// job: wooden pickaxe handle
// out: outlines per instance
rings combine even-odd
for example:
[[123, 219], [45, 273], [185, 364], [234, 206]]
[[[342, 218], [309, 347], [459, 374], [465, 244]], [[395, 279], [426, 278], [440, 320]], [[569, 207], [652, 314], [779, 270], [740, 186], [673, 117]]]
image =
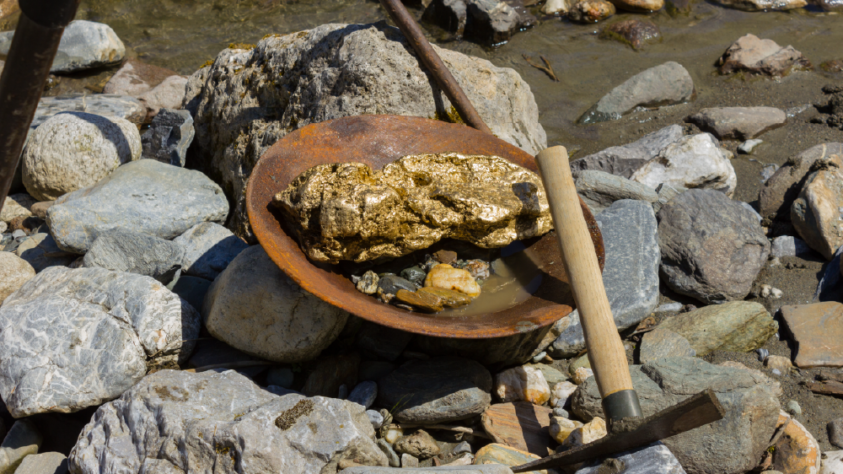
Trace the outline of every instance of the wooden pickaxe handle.
[[624, 418], [641, 416], [641, 410], [632, 383], [624, 348], [617, 329], [606, 294], [597, 257], [580, 204], [571, 172], [566, 149], [560, 145], [543, 150], [536, 157], [552, 216], [565, 267], [574, 296], [585, 338], [588, 356], [603, 402], [604, 412], [608, 421], [616, 421]]

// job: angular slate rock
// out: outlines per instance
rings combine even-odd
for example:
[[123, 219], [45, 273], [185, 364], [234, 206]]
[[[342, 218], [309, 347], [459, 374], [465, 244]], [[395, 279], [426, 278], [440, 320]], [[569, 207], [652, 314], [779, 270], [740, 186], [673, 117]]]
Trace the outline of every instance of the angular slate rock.
[[60, 248], [70, 252], [85, 253], [101, 233], [116, 227], [121, 227], [166, 239], [171, 239], [183, 233], [195, 225], [204, 222], [223, 222], [228, 212], [228, 203], [220, 187], [200, 172], [180, 168], [150, 160], [138, 160], [119, 167], [110, 175], [93, 186], [75, 191], [61, 197], [47, 212], [47, 221], [52, 234]]
[[481, 423], [484, 429], [494, 442], [541, 456], [546, 456], [555, 443], [549, 434], [548, 430], [551, 423], [552, 410], [546, 407], [538, 406], [528, 402], [522, 401], [513, 403], [501, 403], [490, 406], [483, 414], [481, 418]]
[[0, 394], [11, 414], [18, 417], [47, 412], [69, 413], [116, 398], [145, 375], [148, 367], [163, 366], [186, 360], [192, 350], [200, 329], [200, 316], [192, 307], [152, 278], [98, 268], [69, 269], [62, 267], [50, 267], [40, 273], [4, 302], [0, 310]]
[[824, 302], [806, 305], [787, 305], [781, 307], [781, 317], [796, 344], [794, 363], [801, 368], [824, 367], [843, 367], [843, 304], [836, 302]]
[[763, 305], [754, 302], [740, 301], [733, 301], [701, 308], [668, 318], [659, 325], [658, 329], [671, 331], [687, 339], [697, 356], [705, 356], [716, 350], [739, 352], [748, 352], [759, 348], [778, 331], [779, 327], [777, 323]]
[[757, 275], [765, 263], [770, 250], [770, 245], [755, 216], [739, 203], [731, 200], [719, 191], [703, 189], [692, 189], [675, 197], [661, 208], [658, 215], [659, 224], [658, 233], [662, 258], [660, 270], [668, 286], [675, 291], [709, 304], [742, 299], [748, 294]]
[[184, 250], [181, 264], [186, 274], [210, 280], [214, 280], [231, 262], [241, 252], [249, 246], [223, 226], [212, 222], [204, 222], [188, 229], [185, 233], [174, 239], [174, 243], [180, 245]]
[[411, 360], [378, 381], [377, 406], [388, 407], [399, 406], [393, 415], [396, 420], [403, 423], [436, 424], [462, 420], [482, 413], [491, 403], [492, 376], [486, 368], [474, 361], [453, 357], [437, 357], [425, 360]]
[[165, 283], [169, 282], [181, 264], [183, 250], [181, 246], [177, 243], [152, 236], [129, 231], [121, 228], [114, 228], [100, 234], [84, 257], [83, 266], [90, 268], [96, 267], [105, 269], [150, 276]]
[[[595, 217], [602, 231], [606, 257], [603, 280], [618, 330], [624, 330], [637, 324], [651, 313], [658, 303], [659, 276], [658, 271], [660, 256], [656, 221], [651, 205], [644, 201], [622, 200], [614, 202], [608, 209]], [[573, 357], [586, 346], [577, 310], [569, 315], [556, 323], [553, 328], [559, 335], [548, 349], [552, 355], [560, 357]]]
[[[650, 445], [634, 450], [613, 454], [612, 458], [619, 460], [624, 466], [623, 474], [687, 474], [682, 466], [667, 446], [661, 442], [657, 442]], [[600, 461], [593, 463], [589, 466], [577, 470], [574, 474], [604, 474], [607, 469], [601, 467]]]
[[658, 196], [653, 189], [643, 184], [612, 174], [595, 170], [585, 170], [579, 174], [575, 182], [577, 191], [595, 215], [603, 211], [615, 201], [626, 199], [644, 201], [651, 203], [658, 201]]
[[671, 125], [645, 136], [634, 142], [621, 146], [611, 147], [594, 154], [572, 161], [571, 165], [572, 173], [576, 178], [583, 170], [593, 170], [605, 172], [628, 178], [645, 163], [659, 154], [666, 146], [679, 140], [683, 135], [683, 128], [679, 125]]
[[175, 166], [185, 167], [187, 150], [192, 142], [195, 135], [192, 117], [188, 111], [184, 110], [161, 109], [153, 119], [150, 128], [141, 136], [143, 150], [142, 158], [155, 160]]
[[193, 373], [181, 371], [163, 370], [147, 376], [119, 398], [100, 407], [83, 431], [69, 457], [70, 472], [82, 474], [113, 474], [127, 472], [170, 473], [185, 472], [233, 472], [318, 473], [331, 462], [334, 472], [343, 452], [350, 451], [363, 453], [380, 465], [387, 466], [387, 459], [374, 443], [374, 431], [362, 406], [336, 399], [319, 397], [307, 398], [297, 394], [278, 396], [264, 390], [234, 371]]

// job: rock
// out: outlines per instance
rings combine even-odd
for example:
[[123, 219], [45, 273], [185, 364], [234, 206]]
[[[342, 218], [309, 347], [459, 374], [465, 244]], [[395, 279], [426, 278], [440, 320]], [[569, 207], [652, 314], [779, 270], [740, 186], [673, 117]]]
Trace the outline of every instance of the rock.
[[366, 413], [374, 429], [377, 430], [384, 424], [384, 416], [378, 412], [374, 410], [367, 410]]
[[384, 439], [382, 438], [377, 440], [377, 445], [380, 450], [385, 454], [388, 460], [389, 466], [394, 467], [401, 467], [401, 461], [397, 454], [389, 443]]
[[47, 412], [70, 413], [117, 397], [145, 375], [148, 369], [186, 361], [192, 350], [200, 328], [200, 316], [192, 307], [151, 278], [97, 268], [69, 269], [62, 267], [52, 267], [41, 272], [5, 301], [0, 311], [0, 394], [12, 415], [18, 417]]
[[170, 282], [168, 286], [171, 290], [187, 302], [198, 311], [202, 309], [205, 297], [212, 282], [205, 279], [183, 275], [179, 275], [178, 279]]
[[793, 366], [789, 358], [781, 356], [772, 355], [767, 357], [764, 361], [764, 366], [772, 370], [777, 369], [781, 372], [786, 374], [790, 372], [790, 371]]
[[[106, 24], [80, 20], [71, 22], [65, 29], [62, 35], [57, 52], [50, 69], [50, 73], [69, 73], [119, 64], [125, 56], [125, 46], [113, 30]], [[0, 54], [4, 55], [8, 54], [14, 32], [0, 33]]]
[[[633, 385], [638, 394], [644, 416], [649, 416], [664, 408], [671, 406], [705, 389], [712, 388], [725, 411], [725, 418], [702, 428], [664, 439], [664, 443], [689, 474], [715, 473], [730, 474], [743, 473], [757, 466], [764, 451], [768, 446], [778, 420], [780, 388], [778, 383], [755, 371], [712, 365], [698, 358], [671, 358], [657, 360], [644, 365], [630, 367]], [[586, 420], [602, 415], [601, 400], [595, 380], [590, 380], [574, 395], [573, 412]]]
[[[246, 182], [254, 164], [267, 148], [291, 131], [309, 124], [342, 117], [376, 113], [443, 118], [453, 113], [451, 104], [427, 74], [410, 47], [396, 29], [383, 25], [354, 25], [328, 24], [313, 29], [284, 36], [273, 35], [263, 40], [251, 51], [226, 49], [220, 54], [212, 67], [201, 69], [190, 78], [184, 103], [193, 115], [197, 134], [193, 145], [199, 161], [208, 164], [208, 173], [229, 190], [236, 207], [232, 227], [239, 236], [249, 235], [244, 204]], [[538, 120], [538, 108], [529, 86], [514, 70], [496, 67], [487, 61], [433, 46], [479, 113], [495, 135], [533, 155], [546, 147], [546, 135]], [[242, 95], [245, 99], [232, 102], [229, 97]]]
[[276, 266], [260, 246], [252, 246], [240, 253], [213, 283], [205, 300], [203, 313], [206, 327], [211, 335], [244, 352], [273, 361], [289, 363], [312, 359], [335, 340], [344, 326], [348, 316], [345, 312], [323, 302], [297, 285]]
[[396, 452], [409, 454], [421, 460], [430, 458], [439, 454], [440, 450], [435, 439], [423, 430], [419, 430], [411, 435], [405, 436], [396, 441], [394, 447]]
[[567, 381], [569, 377], [564, 373], [545, 363], [534, 363], [527, 366], [535, 368], [541, 371], [543, 375], [549, 386], [553, 387], [560, 382]]
[[31, 208], [38, 201], [26, 193], [19, 193], [17, 194], [8, 195], [5, 199], [2, 209], [0, 212], [0, 221], [7, 223], [11, 222], [14, 219], [20, 217], [26, 218], [32, 216]]
[[457, 38], [465, 36], [494, 45], [499, 45], [509, 41], [513, 34], [535, 25], [537, 20], [520, 2], [492, 0], [437, 0], [432, 2], [428, 0], [423, 16], [424, 20], [433, 22], [445, 29], [454, 33]]
[[[361, 351], [365, 356], [377, 359], [384, 359], [388, 361], [395, 361], [403, 352], [412, 339], [414, 334], [365, 321], [358, 333], [354, 346]], [[391, 372], [395, 365], [389, 364], [390, 369], [386, 372]], [[363, 380], [378, 380], [373, 379], [363, 378]]]
[[[659, 28], [652, 22], [648, 20], [630, 19], [613, 23], [604, 28], [602, 35], [604, 38], [614, 39], [630, 46], [635, 50], [639, 50], [644, 44], [661, 38], [661, 34]], [[664, 0], [628, 1], [615, 0], [614, 5], [621, 10], [633, 10], [636, 6], [655, 7], [652, 11], [661, 9], [664, 5]]]
[[438, 298], [445, 307], [454, 308], [464, 306], [472, 302], [472, 298], [464, 293], [452, 290], [439, 288], [427, 287], [418, 290], [417, 293], [422, 294], [429, 294]]
[[398, 301], [411, 305], [413, 309], [425, 312], [433, 313], [441, 311], [444, 309], [444, 303], [442, 299], [435, 295], [430, 293], [416, 292], [410, 292], [403, 289], [399, 289], [395, 296]]
[[658, 328], [675, 332], [687, 339], [697, 356], [703, 357], [715, 350], [738, 352], [748, 352], [759, 348], [774, 334], [778, 331], [778, 324], [761, 304], [742, 301], [735, 301], [705, 307], [669, 318], [662, 322]]
[[427, 273], [418, 266], [415, 266], [405, 269], [400, 272], [400, 276], [405, 279], [415, 284], [420, 287], [423, 286], [424, 280], [426, 277]]
[[802, 414], [802, 412], [801, 408], [797, 402], [793, 400], [789, 400], [786, 404], [786, 411], [790, 414], [794, 416], [798, 416]]
[[801, 191], [791, 207], [791, 221], [799, 234], [810, 247], [824, 256], [827, 260], [831, 260], [835, 252], [843, 243], [843, 233], [840, 229], [840, 222], [843, 217], [840, 208], [843, 204], [843, 156], [833, 156], [829, 160], [817, 164], [819, 169], [808, 175]]
[[660, 358], [671, 357], [692, 357], [696, 356], [696, 351], [691, 346], [688, 340], [684, 337], [668, 329], [662, 327], [658, 327], [654, 330], [645, 334], [641, 342], [640, 349], [640, 360], [641, 364], [653, 361]]
[[164, 80], [171, 76], [177, 75], [176, 71], [144, 63], [136, 59], [128, 59], [114, 75], [109, 80], [104, 87], [103, 94], [116, 94], [136, 97], [148, 91], [162, 83]]
[[2, 274], [2, 279], [0, 279], [0, 304], [20, 288], [28, 281], [35, 277], [36, 273], [35, 269], [26, 261], [11, 252], [0, 252], [0, 274]]
[[815, 5], [819, 7], [825, 11], [838, 11], [843, 10], [843, 3], [839, 0], [809, 0], [808, 3]]
[[126, 120], [78, 112], [57, 115], [47, 120], [33, 132], [22, 155], [23, 183], [30, 195], [40, 201], [54, 200], [67, 193], [95, 184], [122, 164], [139, 158], [141, 150], [139, 133], [136, 126]]
[[596, 441], [608, 435], [606, 422], [601, 417], [594, 417], [591, 421], [577, 428], [565, 439], [559, 448], [566, 450], [582, 446]]
[[[37, 454], [42, 444], [43, 437], [31, 420], [19, 420], [14, 423], [9, 431], [0, 445], [0, 473], [9, 474], [16, 472], [22, 462], [26, 457]], [[30, 471], [20, 471], [27, 473]]]
[[348, 401], [358, 403], [368, 409], [372, 406], [377, 396], [377, 384], [372, 381], [364, 381], [357, 384], [348, 397]]
[[[223, 467], [233, 471], [235, 465], [248, 472], [319, 472], [328, 465], [336, 471], [338, 465], [365, 459], [383, 466], [387, 465], [387, 459], [374, 442], [374, 431], [362, 406], [336, 399], [320, 397], [307, 398], [297, 394], [275, 396], [234, 371], [193, 373], [165, 370], [149, 375], [119, 398], [100, 407], [81, 435], [69, 458], [70, 471], [85, 474], [127, 472], [209, 472]], [[173, 451], [161, 450], [168, 445]]]
[[23, 460], [15, 472], [19, 472], [23, 474], [67, 474], [68, 472], [66, 455], [56, 452], [48, 452], [48, 453], [28, 455]]
[[494, 442], [538, 455], [545, 456], [552, 451], [553, 441], [550, 435], [551, 413], [550, 409], [522, 401], [522, 402], [495, 404], [488, 408], [481, 417], [481, 423], [484, 429]]
[[110, 175], [93, 186], [62, 196], [47, 212], [47, 222], [58, 246], [67, 251], [84, 253], [100, 233], [112, 228], [121, 227], [166, 239], [171, 239], [182, 234], [195, 225], [204, 222], [223, 222], [228, 212], [228, 203], [220, 188], [200, 172], [175, 167], [151, 160], [138, 160], [120, 167]]
[[70, 265], [76, 257], [76, 255], [64, 252], [59, 248], [51, 235], [47, 233], [37, 233], [32, 235], [21, 243], [15, 251], [15, 255], [19, 256], [33, 267], [36, 272], [40, 272], [46, 268], [53, 266], [65, 266]]
[[832, 421], [827, 424], [827, 431], [829, 442], [836, 447], [843, 448], [843, 418], [839, 418]]
[[795, 419], [791, 419], [784, 429], [784, 433], [774, 446], [774, 451], [772, 468], [786, 473], [792, 473], [819, 474], [821, 465], [821, 450], [814, 436], [801, 424]]
[[214, 280], [248, 245], [223, 226], [212, 222], [202, 222], [192, 227], [178, 237], [174, 238], [173, 243], [179, 245], [183, 250], [181, 264], [183, 269], [187, 274], [207, 279]]
[[658, 194], [658, 201], [653, 204], [653, 209], [657, 215], [662, 206], [678, 195], [688, 190], [689, 189], [681, 185], [672, 185], [667, 183], [663, 183], [656, 186], [656, 191]]
[[413, 292], [419, 289], [419, 286], [401, 277], [391, 274], [384, 274], [378, 281], [378, 288], [381, 292], [396, 295], [399, 289], [403, 289], [410, 292]]
[[571, 395], [577, 390], [578, 386], [568, 381], [563, 381], [555, 384], [551, 392], [550, 405], [556, 408], [561, 408], [566, 406]]
[[41, 125], [54, 116], [67, 112], [76, 113], [81, 112], [93, 115], [114, 118], [121, 118], [136, 124], [142, 123], [146, 116], [146, 108], [136, 99], [129, 96], [98, 94], [94, 95], [70, 95], [58, 97], [45, 97], [40, 100], [37, 107], [35, 116], [30, 126], [31, 130], [37, 129]]
[[[719, 61], [719, 70], [721, 74], [725, 74], [740, 71], [771, 76], [780, 76], [785, 75], [793, 69], [810, 68], [811, 64], [802, 54], [791, 46], [783, 48], [772, 40], [766, 39], [762, 40], [750, 33], [740, 38], [728, 48]], [[804, 6], [804, 0], [788, 0], [782, 4], [796, 4], [801, 2]], [[752, 4], [753, 0], [737, 0]], [[754, 0], [759, 2], [763, 2], [766, 0]]]
[[425, 287], [457, 291], [473, 298], [479, 296], [481, 291], [480, 287], [468, 271], [463, 269], [458, 269], [446, 264], [440, 264], [433, 267], [425, 279]]
[[595, 23], [606, 19], [612, 16], [616, 13], [616, 9], [613, 4], [606, 0], [582, 0], [573, 4], [568, 13], [568, 18], [573, 21], [583, 23]]
[[[619, 10], [644, 13], [651, 13], [659, 10], [664, 7], [664, 0], [616, 0], [612, 2]], [[643, 23], [649, 23], [654, 26], [656, 26], [649, 22], [640, 22]]]
[[356, 284], [356, 289], [361, 292], [368, 295], [375, 295], [378, 289], [379, 278], [377, 274], [372, 270], [368, 270], [359, 279]]
[[492, 378], [490, 373], [477, 362], [454, 357], [435, 357], [427, 360], [411, 360], [378, 381], [378, 406], [387, 407], [400, 406], [392, 414], [398, 422], [424, 425], [445, 423], [466, 419], [480, 414], [490, 405], [491, 399]]
[[746, 11], [783, 11], [802, 8], [806, 6], [808, 2], [805, 0], [717, 0], [717, 3], [728, 7]]
[[[659, 285], [658, 266], [661, 257], [657, 238], [656, 223], [651, 206], [645, 202], [626, 200], [615, 201], [607, 210], [595, 217], [600, 225], [604, 243], [606, 259], [602, 277], [616, 325], [622, 331], [636, 325], [650, 314], [658, 303]], [[559, 357], [572, 357], [585, 348], [585, 341], [577, 310], [554, 324], [553, 330], [559, 335], [548, 349], [549, 354]]]
[[[483, 248], [502, 248], [513, 241], [542, 235], [553, 226], [541, 181], [537, 174], [501, 158], [448, 153], [435, 155], [409, 155], [389, 164], [378, 172], [360, 163], [318, 165], [302, 173], [285, 189], [280, 189], [272, 201], [293, 223], [299, 241], [308, 257], [315, 262], [337, 263], [342, 260], [361, 262], [387, 257], [398, 257], [426, 248], [442, 239], [450, 238], [469, 242]], [[420, 173], [426, 174], [424, 182], [413, 177]], [[432, 285], [452, 290], [451, 285]], [[432, 271], [427, 277], [426, 283], [434, 277]]]
[[839, 283], [843, 274], [843, 267], [840, 265], [841, 261], [841, 254], [843, 254], [843, 245], [837, 251], [832, 260], [825, 266], [825, 270], [822, 273], [813, 297], [813, 302], [822, 301], [839, 301], [843, 300], [843, 289]]
[[583, 426], [583, 423], [565, 418], [554, 416], [551, 420], [549, 431], [550, 436], [558, 443], [562, 444], [574, 431]]
[[542, 12], [547, 15], [552, 15], [557, 14], [559, 15], [567, 13], [569, 11], [570, 7], [568, 0], [548, 0], [542, 8]]
[[389, 424], [380, 432], [383, 438], [386, 442], [390, 444], [394, 444], [399, 438], [403, 436], [403, 430], [400, 426], [393, 424]]
[[[637, 107], [658, 107], [686, 102], [694, 96], [694, 86], [693, 81], [686, 69], [676, 62], [668, 62], [639, 73], [614, 89], [584, 114], [580, 117], [579, 122], [586, 124], [620, 119], [622, 115], [630, 112]], [[588, 3], [582, 2], [576, 5], [583, 5]], [[571, 12], [578, 11], [576, 7]]]
[[542, 405], [550, 400], [550, 389], [541, 371], [535, 368], [528, 366], [521, 366], [505, 370], [495, 376], [495, 394], [502, 402], [508, 402], [524, 400], [537, 405]]
[[658, 195], [648, 186], [622, 177], [601, 171], [593, 170], [586, 170], [579, 173], [575, 182], [577, 191], [595, 215], [609, 207], [613, 202], [624, 199], [640, 200], [652, 203], [658, 201]]
[[836, 451], [827, 451], [822, 453], [822, 469], [819, 474], [835, 474], [843, 471], [843, 450]]
[[142, 135], [142, 158], [151, 159], [176, 166], [184, 167], [188, 148], [192, 142], [195, 134], [192, 117], [188, 111], [182, 110], [175, 110], [164, 108], [156, 114], [149, 129]]
[[[737, 149], [738, 153], [745, 154], [750, 154], [759, 146], [763, 143], [763, 140], [757, 139], [745, 140]], [[777, 165], [775, 165], [777, 170]], [[775, 170], [772, 171], [775, 172]]]
[[411, 468], [419, 468], [419, 462], [418, 458], [406, 453], [401, 455], [401, 462], [402, 468], [406, 469]]
[[783, 126], [787, 118], [785, 112], [780, 109], [769, 107], [723, 107], [721, 108], [706, 108], [690, 116], [686, 120], [697, 125], [701, 130], [711, 133], [720, 139], [726, 139], [747, 140], [755, 137], [769, 130]]
[[150, 276], [165, 283], [169, 282], [181, 264], [183, 249], [178, 243], [147, 235], [118, 228], [114, 228], [103, 232], [97, 238], [84, 257], [84, 266], [90, 268], [97, 267], [112, 270]]
[[[685, 470], [667, 446], [660, 442], [657, 442], [647, 446], [633, 450], [612, 454], [613, 458], [619, 461], [624, 467], [623, 474], [685, 474]], [[605, 466], [597, 461], [588, 466], [577, 470], [574, 474], [601, 474], [605, 472]]]
[[825, 302], [805, 305], [787, 305], [781, 307], [781, 317], [786, 329], [791, 335], [796, 344], [794, 361], [795, 365], [801, 368], [820, 367], [843, 367], [843, 350], [840, 346], [843, 327], [843, 304], [836, 302]]
[[816, 255], [804, 241], [798, 238], [791, 236], [780, 236], [773, 239], [771, 249], [771, 255], [778, 258], [791, 257], [797, 256], [801, 258], [811, 257]]
[[170, 76], [157, 86], [150, 90], [138, 96], [138, 100], [146, 106], [147, 112], [147, 117], [155, 117], [161, 109], [177, 109], [181, 108], [185, 95], [186, 87], [188, 80], [185, 76]]
[[572, 161], [571, 168], [575, 177], [585, 170], [591, 170], [602, 171], [627, 178], [631, 177], [634, 172], [648, 161], [657, 156], [661, 150], [683, 137], [683, 128], [678, 125], [672, 125], [649, 134], [634, 142], [621, 146], [611, 147], [594, 154]]
[[580, 385], [584, 384], [587, 379], [593, 377], [593, 372], [591, 368], [580, 367], [575, 370], [572, 375], [572, 379], [576, 385]]
[[843, 156], [843, 143], [832, 142], [814, 146], [794, 157], [789, 158], [787, 162], [766, 181], [760, 193], [759, 200], [760, 213], [763, 217], [785, 221], [789, 222], [791, 209], [793, 202], [798, 196], [804, 184], [805, 179], [817, 161], [826, 161], [835, 155]]
[[[500, 444], [495, 443], [489, 444], [478, 450], [475, 456], [475, 464], [483, 468], [500, 467], [498, 465], [513, 467], [517, 466], [540, 459], [542, 457], [522, 450], [517, 449]], [[549, 474], [545, 469], [540, 471], [529, 471], [528, 474]], [[506, 471], [501, 472], [508, 474]]]
[[661, 184], [669, 184], [676, 187], [714, 189], [725, 192], [730, 197], [737, 186], [737, 178], [730, 160], [730, 152], [720, 148], [719, 144], [710, 134], [704, 133], [685, 137], [669, 145], [660, 152], [658, 156], [644, 164], [632, 175], [631, 179], [655, 189]]
[[674, 198], [660, 209], [658, 216], [659, 223], [658, 234], [662, 259], [660, 269], [669, 287], [678, 293], [687, 295], [709, 304], [742, 299], [748, 295], [755, 277], [766, 262], [770, 249], [770, 244], [752, 213], [720, 192], [706, 189], [692, 189]]

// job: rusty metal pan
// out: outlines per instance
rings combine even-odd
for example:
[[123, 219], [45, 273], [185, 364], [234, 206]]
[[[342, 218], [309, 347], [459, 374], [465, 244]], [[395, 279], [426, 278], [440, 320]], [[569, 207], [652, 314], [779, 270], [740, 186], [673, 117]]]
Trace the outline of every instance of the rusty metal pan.
[[[554, 236], [549, 234], [526, 244], [539, 256], [537, 265], [543, 273], [542, 284], [529, 299], [509, 309], [481, 315], [457, 317], [440, 317], [411, 312], [390, 306], [357, 291], [351, 281], [335, 267], [328, 265], [317, 265], [308, 260], [295, 239], [287, 233], [279, 220], [282, 216], [270, 205], [274, 194], [286, 188], [295, 177], [313, 166], [327, 163], [362, 162], [377, 170], [401, 157], [412, 154], [455, 152], [466, 154], [497, 155], [533, 171], [537, 170], [533, 157], [518, 148], [490, 135], [462, 125], [414, 117], [382, 115], [369, 115], [343, 118], [306, 126], [289, 134], [270, 148], [260, 159], [254, 168], [248, 185], [246, 199], [248, 216], [255, 235], [272, 260], [301, 287], [328, 303], [375, 323], [409, 332], [439, 337], [476, 339], [509, 336], [549, 325], [570, 313], [575, 305]], [[581, 203], [602, 269], [605, 258], [602, 237], [595, 221], [585, 204]]]

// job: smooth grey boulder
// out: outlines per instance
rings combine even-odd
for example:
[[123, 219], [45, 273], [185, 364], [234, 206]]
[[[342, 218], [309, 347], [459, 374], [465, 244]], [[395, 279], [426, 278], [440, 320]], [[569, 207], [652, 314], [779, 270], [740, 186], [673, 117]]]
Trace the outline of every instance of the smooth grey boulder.
[[69, 413], [116, 398], [143, 377], [150, 367], [165, 366], [186, 360], [193, 348], [200, 329], [200, 317], [196, 310], [152, 278], [98, 268], [69, 269], [64, 267], [50, 267], [37, 275], [4, 302], [0, 310], [0, 395], [14, 418], [49, 412]]
[[60, 248], [70, 252], [85, 253], [101, 233], [113, 228], [120, 227], [170, 240], [180, 235], [195, 225], [204, 222], [223, 222], [228, 214], [228, 203], [220, 187], [200, 172], [176, 167], [151, 160], [138, 160], [119, 167], [110, 175], [93, 186], [75, 191], [59, 198], [47, 212], [47, 222], [52, 234]]
[[[687, 474], [682, 466], [667, 446], [660, 441], [634, 450], [612, 454], [611, 457], [620, 461], [624, 467], [622, 474]], [[598, 460], [587, 467], [576, 470], [574, 474], [604, 474], [607, 470]]]
[[0, 445], [0, 473], [6, 474], [14, 473], [24, 459], [29, 456], [37, 454], [43, 442], [43, 436], [32, 421], [24, 419], [16, 421], [12, 426]]
[[480, 415], [491, 403], [492, 376], [487, 369], [476, 361], [453, 357], [437, 357], [424, 360], [411, 360], [378, 381], [377, 404], [383, 407], [398, 407], [392, 414], [398, 422], [428, 425], [452, 422]]
[[[660, 256], [656, 219], [650, 204], [642, 201], [621, 200], [615, 202], [607, 209], [595, 217], [600, 226], [604, 242], [606, 259], [603, 274], [603, 281], [617, 327], [621, 331], [636, 325], [654, 310], [658, 303], [659, 276], [658, 271]], [[558, 336], [547, 349], [550, 354], [559, 357], [572, 357], [585, 348], [585, 341], [577, 310], [555, 323], [552, 329]]]
[[238, 255], [249, 246], [244, 241], [237, 237], [229, 230], [223, 226], [212, 222], [203, 222], [192, 227], [172, 241], [184, 249], [181, 264], [186, 274], [210, 280], [214, 280], [231, 262]]
[[721, 303], [726, 301], [741, 300], [747, 296], [758, 273], [765, 264], [770, 251], [770, 244], [763, 232], [754, 214], [719, 191], [703, 189], [692, 189], [675, 197], [661, 208], [658, 215], [658, 235], [662, 258], [660, 270], [668, 286], [676, 292], [692, 297], [707, 304]]
[[357, 384], [347, 398], [348, 401], [357, 403], [368, 409], [372, 406], [377, 396], [378, 388], [376, 382], [372, 381], [364, 381]]
[[769, 130], [783, 126], [787, 118], [783, 110], [771, 107], [723, 107], [719, 108], [706, 108], [690, 116], [686, 120], [697, 125], [703, 131], [711, 133], [720, 139], [726, 139], [747, 140], [755, 137]]
[[142, 159], [152, 159], [175, 166], [184, 167], [188, 148], [192, 142], [195, 135], [192, 116], [187, 110], [175, 110], [163, 108], [153, 118], [150, 128], [141, 136], [142, 148]]
[[66, 456], [57, 452], [49, 452], [47, 453], [31, 455], [25, 457], [15, 473], [30, 474], [68, 474], [67, 460]]
[[683, 128], [678, 125], [671, 125], [645, 136], [634, 142], [621, 146], [611, 147], [594, 154], [572, 161], [571, 168], [575, 177], [585, 170], [591, 170], [602, 171], [627, 178], [631, 177], [634, 172], [648, 161], [657, 156], [661, 150], [683, 137]]
[[[208, 166], [204, 171], [222, 185], [235, 207], [229, 227], [240, 237], [251, 236], [245, 208], [245, 188], [254, 164], [268, 148], [289, 133], [310, 124], [343, 117], [372, 114], [390, 114], [449, 120], [455, 114], [452, 104], [436, 85], [398, 29], [381, 24], [365, 25], [326, 24], [312, 29], [286, 35], [271, 35], [260, 41], [254, 49], [226, 49], [218, 55], [212, 66], [199, 70], [190, 77], [183, 107], [191, 112], [195, 120], [196, 136], [190, 152]], [[487, 60], [469, 56], [433, 45], [482, 118], [497, 137], [533, 155], [546, 147], [546, 134], [538, 120], [538, 107], [529, 85], [513, 69], [497, 67]]]
[[39, 101], [34, 118], [30, 126], [30, 130], [34, 130], [50, 118], [64, 112], [82, 112], [101, 116], [121, 118], [133, 123], [142, 123], [146, 115], [146, 108], [142, 103], [133, 97], [120, 95], [102, 94], [94, 95], [70, 95], [58, 97], [45, 97]]
[[[649, 363], [630, 367], [633, 385], [638, 394], [644, 416], [649, 416], [709, 388], [713, 390], [725, 411], [723, 420], [662, 440], [689, 474], [742, 474], [757, 466], [775, 430], [780, 410], [778, 398], [782, 393], [779, 384], [758, 371], [742, 368], [714, 365], [697, 358], [680, 357], [656, 360]], [[574, 413], [586, 420], [603, 415], [601, 398], [594, 378], [589, 378], [573, 396], [572, 407]]]
[[[58, 49], [50, 70], [51, 73], [67, 73], [119, 64], [125, 56], [125, 46], [110, 26], [102, 23], [80, 20], [74, 20], [66, 27], [62, 35]], [[8, 53], [14, 31], [0, 33], [0, 54], [7, 55]]]
[[84, 257], [83, 265], [90, 268], [94, 267], [149, 276], [166, 283], [171, 280], [176, 270], [180, 268], [183, 250], [178, 243], [120, 228], [114, 228], [100, 234]]
[[487, 464], [485, 465], [457, 466], [447, 466], [420, 468], [403, 468], [381, 467], [357, 466], [342, 470], [343, 474], [399, 474], [403, 473], [424, 474], [452, 473], [467, 474], [512, 474], [511, 468], [500, 464]]
[[595, 215], [607, 208], [614, 202], [623, 199], [638, 200], [653, 203], [658, 201], [658, 195], [653, 189], [643, 184], [612, 174], [595, 170], [585, 170], [579, 174], [575, 182], [577, 191]]
[[694, 83], [688, 71], [678, 63], [671, 61], [661, 65], [653, 67], [635, 75], [600, 99], [596, 104], [580, 117], [579, 123], [587, 124], [619, 119], [637, 107], [658, 107], [686, 102], [694, 96]]
[[333, 474], [340, 462], [363, 458], [387, 466], [387, 459], [374, 442], [374, 431], [362, 406], [336, 399], [321, 397], [307, 398], [298, 394], [279, 396], [262, 389], [247, 378], [233, 371], [192, 373], [183, 371], [163, 370], [147, 376], [119, 398], [100, 407], [80, 435], [78, 442], [69, 455], [70, 472], [81, 474], [221, 472], [264, 473], [319, 473], [333, 465]]

